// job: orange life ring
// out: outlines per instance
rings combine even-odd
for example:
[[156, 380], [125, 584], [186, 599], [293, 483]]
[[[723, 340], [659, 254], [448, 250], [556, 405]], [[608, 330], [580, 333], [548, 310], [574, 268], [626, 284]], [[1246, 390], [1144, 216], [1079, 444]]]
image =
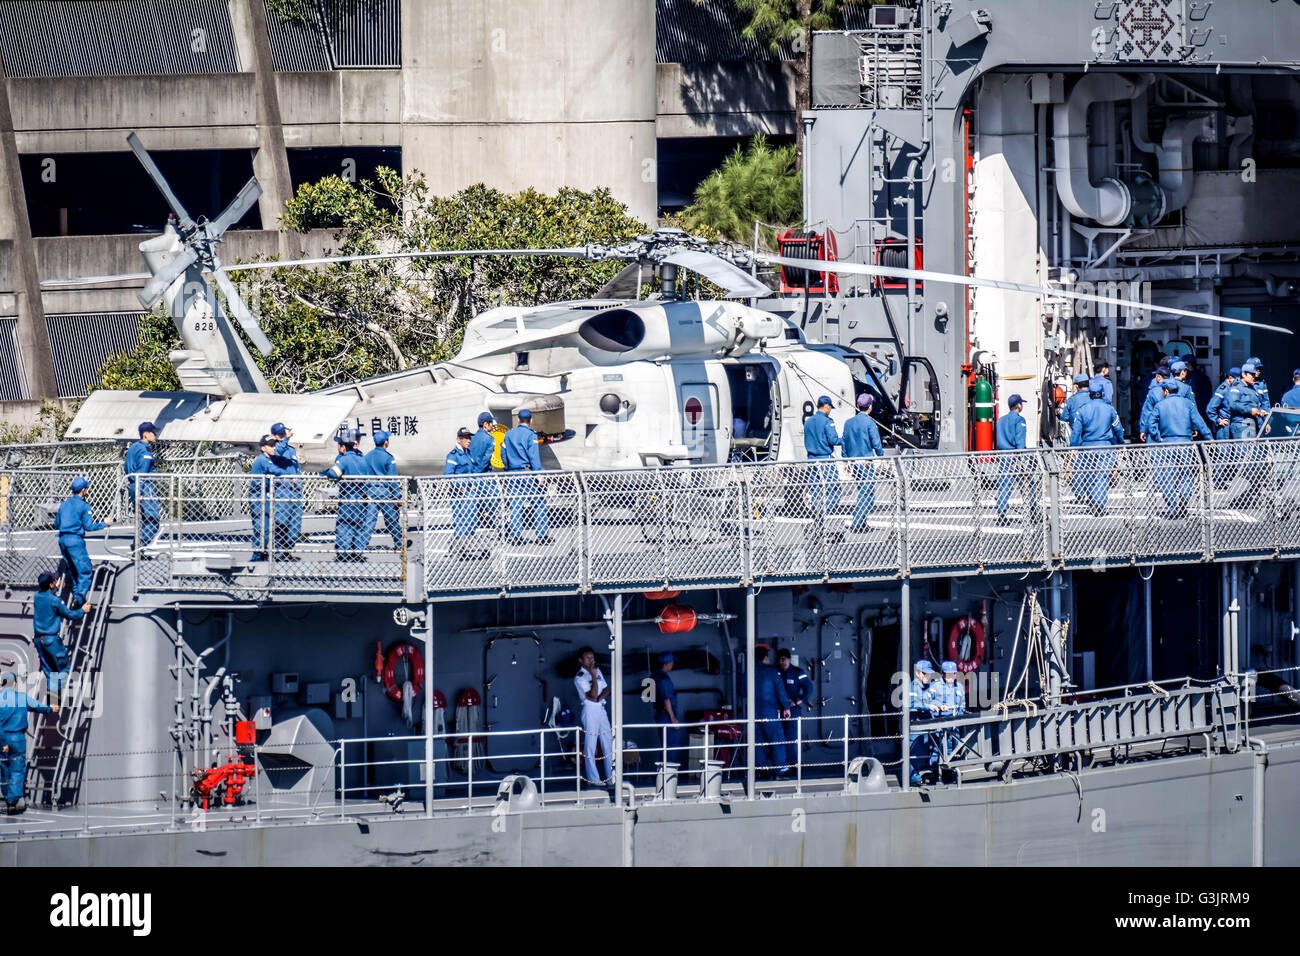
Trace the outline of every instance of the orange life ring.
[[[950, 629], [946, 645], [947, 653], [945, 658], [955, 661], [960, 672], [967, 673], [977, 670], [982, 666], [987, 650], [984, 628], [976, 618], [965, 616], [956, 620]], [[970, 656], [963, 653], [962, 638], [968, 630], [970, 635], [970, 643], [966, 649]]]
[[395, 702], [403, 702], [403, 690], [396, 678], [396, 669], [398, 662], [405, 658], [409, 658], [413, 696], [418, 695], [422, 687], [424, 678], [424, 663], [415, 646], [408, 642], [400, 642], [391, 647], [386, 657], [383, 670], [383, 683], [386, 695]]

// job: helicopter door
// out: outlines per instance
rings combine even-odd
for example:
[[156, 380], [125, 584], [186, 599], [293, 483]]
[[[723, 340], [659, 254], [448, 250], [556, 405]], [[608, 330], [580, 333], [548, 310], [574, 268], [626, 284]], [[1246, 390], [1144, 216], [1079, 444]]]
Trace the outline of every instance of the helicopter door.
[[717, 453], [718, 397], [716, 385], [709, 383], [694, 383], [680, 385], [679, 396], [683, 444], [687, 447], [692, 461], [699, 463], [715, 463], [720, 460]]

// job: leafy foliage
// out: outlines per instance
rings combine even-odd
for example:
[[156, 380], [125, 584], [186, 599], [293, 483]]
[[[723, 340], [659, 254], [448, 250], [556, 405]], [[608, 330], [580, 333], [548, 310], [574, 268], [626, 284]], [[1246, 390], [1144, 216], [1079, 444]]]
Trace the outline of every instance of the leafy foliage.
[[107, 389], [168, 391], [180, 389], [180, 382], [175, 370], [168, 359], [168, 353], [181, 345], [175, 326], [167, 315], [156, 312], [142, 317], [139, 334], [139, 344], [135, 350], [111, 355], [100, 370], [100, 386]]
[[23, 427], [11, 422], [0, 422], [0, 445], [21, 444], [31, 444], [60, 441], [75, 415], [81, 401], [66, 406], [61, 402], [43, 398], [36, 419], [32, 425]]
[[[745, 244], [752, 242], [755, 220], [777, 228], [799, 222], [802, 212], [802, 181], [794, 145], [772, 148], [762, 135], [755, 137], [744, 151], [739, 147], [697, 187], [693, 203], [682, 211], [680, 218], [683, 228], [700, 234], [711, 233]], [[772, 245], [769, 235], [764, 245]]]
[[[335, 264], [322, 269], [289, 268], [240, 274], [233, 265], [230, 274], [273, 345], [270, 356], [253, 355], [274, 390], [289, 392], [319, 389], [452, 357], [459, 348], [466, 322], [477, 313], [499, 305], [525, 306], [589, 296], [619, 271], [621, 262], [595, 263], [560, 257], [503, 257], [389, 260]], [[647, 231], [606, 189], [589, 193], [565, 188], [550, 196], [530, 189], [513, 195], [479, 184], [448, 197], [430, 197], [422, 175], [403, 176], [381, 167], [374, 181], [352, 183], [335, 176], [301, 186], [280, 219], [288, 230], [333, 229], [336, 254], [359, 255], [394, 251], [564, 247], [621, 241]], [[112, 357], [104, 369], [104, 388], [179, 388], [166, 352], [178, 343], [174, 328], [165, 317], [142, 326], [142, 346], [130, 354]]]
[[743, 32], [746, 37], [766, 42], [774, 53], [779, 52], [783, 44], [795, 42], [797, 52], [803, 52], [803, 46], [809, 42], [808, 31], [829, 29], [842, 25], [842, 10], [846, 0], [734, 0], [737, 8], [751, 18]]

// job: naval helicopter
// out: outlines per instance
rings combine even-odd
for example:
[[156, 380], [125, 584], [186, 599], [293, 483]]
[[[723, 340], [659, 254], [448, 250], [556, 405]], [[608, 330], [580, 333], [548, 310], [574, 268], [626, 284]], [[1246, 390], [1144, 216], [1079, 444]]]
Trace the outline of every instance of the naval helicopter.
[[[332, 461], [335, 436], [344, 428], [391, 432], [390, 450], [405, 475], [440, 472], [458, 427], [473, 427], [481, 410], [495, 415], [497, 444], [524, 408], [530, 410], [545, 468], [592, 469], [804, 459], [803, 428], [821, 396], [829, 396], [840, 424], [854, 413], [857, 396], [870, 392], [887, 442], [903, 448], [937, 441], [939, 402], [921, 413], [888, 389], [866, 357], [844, 347], [808, 342], [795, 323], [736, 300], [764, 298], [774, 293], [752, 274], [758, 265], [979, 286], [1246, 324], [1254, 323], [1057, 288], [923, 270], [777, 256], [704, 240], [676, 229], [662, 229], [621, 243], [545, 249], [411, 250], [225, 265], [216, 254], [223, 233], [256, 202], [262, 190], [254, 177], [215, 220], [190, 217], [134, 132], [127, 141], [173, 211], [163, 234], [140, 243], [149, 273], [46, 280], [46, 288], [146, 279], [138, 300], [146, 310], [162, 301], [184, 345], [169, 356], [182, 382], [183, 392], [93, 391], [65, 433], [68, 439], [130, 439], [143, 419], [157, 423], [159, 439], [252, 446], [274, 420], [292, 426], [300, 455], [308, 465]], [[227, 273], [376, 261], [525, 255], [623, 261], [629, 264], [591, 299], [488, 310], [468, 321], [460, 351], [450, 360], [305, 394], [273, 394], [231, 321], [232, 317], [262, 355], [272, 348]], [[722, 299], [693, 299], [684, 295], [684, 270], [703, 277], [722, 290]], [[645, 273], [658, 280], [657, 292], [640, 297]], [[224, 296], [218, 303], [207, 278], [210, 274]]]

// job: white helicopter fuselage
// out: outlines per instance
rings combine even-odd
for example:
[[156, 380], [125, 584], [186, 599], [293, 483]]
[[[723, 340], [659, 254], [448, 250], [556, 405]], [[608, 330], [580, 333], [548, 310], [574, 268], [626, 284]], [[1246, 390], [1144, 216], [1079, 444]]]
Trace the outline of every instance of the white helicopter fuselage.
[[[758, 460], [787, 461], [804, 459], [803, 426], [822, 394], [832, 397], [839, 425], [851, 414], [855, 385], [847, 366], [834, 356], [786, 338], [790, 325], [772, 314], [727, 301], [636, 302], [580, 302], [534, 309], [498, 309], [476, 317], [466, 332], [464, 347], [454, 360], [329, 390], [334, 395], [355, 395], [357, 402], [346, 424], [368, 435], [378, 427], [393, 434], [389, 446], [403, 474], [440, 473], [461, 426], [475, 431], [478, 413], [490, 411], [503, 428], [514, 427], [523, 408], [533, 411], [532, 427], [540, 435], [543, 468], [603, 469], [728, 462], [735, 454]], [[743, 422], [744, 437], [737, 436], [736, 420]]]

